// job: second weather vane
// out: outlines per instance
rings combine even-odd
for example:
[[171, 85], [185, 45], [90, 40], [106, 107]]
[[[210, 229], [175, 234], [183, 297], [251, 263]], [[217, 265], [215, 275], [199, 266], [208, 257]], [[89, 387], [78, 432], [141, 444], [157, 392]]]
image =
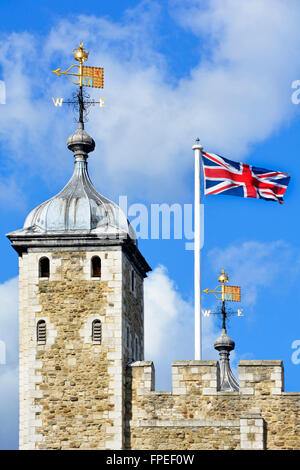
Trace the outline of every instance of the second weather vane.
[[[53, 71], [57, 76], [65, 76], [75, 85], [79, 86], [79, 90], [73, 95], [73, 100], [65, 100], [62, 98], [52, 98], [54, 105], [61, 107], [63, 103], [68, 104], [73, 104], [79, 112], [79, 122], [84, 123], [84, 113], [86, 114], [89, 106], [94, 105], [98, 105], [101, 107], [105, 107], [104, 98], [100, 98], [99, 100], [90, 100], [90, 96], [83, 92], [83, 87], [102, 88], [104, 87], [104, 69], [100, 67], [95, 67], [85, 66], [82, 64], [88, 60], [89, 51], [83, 47], [83, 43], [80, 43], [79, 48], [73, 50], [75, 60], [80, 64], [74, 64], [65, 71], [63, 71], [59, 68]], [[74, 81], [76, 76], [79, 82]], [[76, 70], [79, 73], [75, 73]]]
[[226, 301], [241, 302], [241, 288], [238, 286], [233, 286], [227, 285], [229, 278], [224, 269], [223, 269], [221, 274], [219, 275], [218, 279], [221, 284], [212, 290], [206, 289], [203, 292], [207, 294], [213, 294], [217, 299], [222, 301], [221, 312], [217, 311], [213, 312], [210, 310], [203, 310], [202, 313], [205, 316], [210, 316], [210, 314], [222, 314], [222, 328], [226, 331], [226, 322], [228, 315], [233, 314], [237, 314], [237, 316], [243, 316], [242, 309], [237, 309], [237, 312], [233, 312], [226, 310]]

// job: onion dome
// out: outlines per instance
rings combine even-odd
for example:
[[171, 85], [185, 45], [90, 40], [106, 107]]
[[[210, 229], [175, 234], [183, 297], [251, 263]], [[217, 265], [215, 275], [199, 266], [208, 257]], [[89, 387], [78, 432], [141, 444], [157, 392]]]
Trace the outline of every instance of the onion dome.
[[231, 351], [233, 350], [235, 346], [235, 342], [229, 337], [225, 329], [223, 329], [221, 334], [216, 340], [214, 344], [214, 348], [219, 351], [223, 350], [224, 349], [230, 352]]
[[24, 226], [23, 232], [27, 234], [40, 232], [40, 234], [71, 233], [86, 233], [95, 234], [100, 237], [113, 237], [125, 238], [128, 236], [135, 241], [136, 237], [135, 232], [129, 223], [125, 215], [118, 205], [98, 193], [94, 187], [88, 175], [87, 163], [88, 153], [92, 152], [95, 147], [95, 143], [92, 137], [90, 137], [84, 129], [84, 124], [80, 122], [78, 128], [73, 135], [68, 138], [67, 143], [68, 148], [74, 153], [75, 161], [75, 166], [73, 174], [66, 186], [56, 195], [32, 210], [26, 219]]
[[76, 154], [82, 154], [82, 150], [85, 154], [91, 153], [90, 152], [94, 151], [95, 147], [95, 143], [92, 137], [88, 135], [86, 131], [84, 130], [82, 122], [81, 124], [80, 122], [78, 128], [67, 140], [67, 145], [70, 150], [74, 152], [76, 159]]

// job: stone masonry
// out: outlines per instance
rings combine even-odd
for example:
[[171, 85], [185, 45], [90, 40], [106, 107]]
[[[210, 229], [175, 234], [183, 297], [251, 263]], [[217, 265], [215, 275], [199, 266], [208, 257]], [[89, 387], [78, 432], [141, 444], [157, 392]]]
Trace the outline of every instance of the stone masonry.
[[[19, 238], [11, 240], [20, 256], [19, 314], [20, 320], [20, 449], [248, 449], [300, 449], [300, 393], [284, 393], [282, 361], [241, 361], [239, 367], [239, 392], [220, 392], [220, 371], [218, 361], [175, 361], [172, 368], [172, 392], [155, 391], [155, 376], [153, 362], [143, 362], [144, 347], [143, 280], [149, 267], [135, 245], [124, 240], [113, 241], [81, 239], [55, 240], [50, 237], [25, 239]], [[100, 319], [102, 327], [102, 344], [94, 344], [91, 336], [92, 322]], [[37, 323], [41, 319], [46, 322], [47, 334], [46, 344], [39, 344], [36, 337]], [[50, 275], [48, 279], [39, 277], [39, 259], [46, 256], [50, 262]], [[101, 278], [91, 278], [91, 259], [94, 255], [101, 258]]]
[[[283, 367], [281, 361], [241, 361], [239, 367], [239, 392], [220, 392], [220, 373], [218, 361], [175, 361], [172, 368], [172, 392], [155, 391], [155, 375], [153, 363], [143, 361], [144, 326], [143, 315], [143, 274], [135, 258], [120, 245], [98, 246], [73, 249], [66, 247], [29, 247], [20, 254], [20, 449], [241, 449], [300, 449], [300, 393], [287, 393], [283, 391]], [[47, 327], [47, 341], [45, 345], [36, 344], [36, 324], [41, 319], [45, 320]], [[91, 327], [93, 319], [100, 319], [102, 327], [102, 344], [92, 344]], [[50, 259], [50, 279], [39, 278], [38, 265], [42, 255]], [[91, 258], [97, 254], [101, 260], [101, 279], [91, 279]], [[132, 275], [134, 279], [134, 289], [132, 289]]]
[[284, 393], [283, 388], [283, 362], [277, 361], [241, 361], [239, 366], [240, 392], [218, 392], [220, 377], [218, 361], [175, 361], [172, 368], [173, 388], [172, 392], [154, 391], [154, 367], [152, 362], [134, 362], [127, 368], [126, 423], [125, 445], [127, 449], [175, 449], [180, 450], [213, 449], [300, 449], [300, 393]]
[[[110, 248], [96, 247], [91, 250], [51, 249], [30, 249], [20, 255], [20, 298], [19, 305], [20, 327], [20, 449], [119, 449], [123, 447], [124, 433], [124, 371], [128, 360], [143, 358], [143, 276], [133, 261], [119, 245]], [[102, 344], [93, 344], [91, 337], [91, 327], [93, 319], [100, 319], [102, 327]], [[42, 319], [46, 321], [47, 331], [46, 345], [38, 345], [36, 337], [37, 322]], [[39, 258], [47, 256], [50, 261], [50, 279], [39, 278]], [[96, 255], [101, 258], [101, 279], [91, 279], [91, 257]], [[130, 283], [134, 275], [134, 292]]]

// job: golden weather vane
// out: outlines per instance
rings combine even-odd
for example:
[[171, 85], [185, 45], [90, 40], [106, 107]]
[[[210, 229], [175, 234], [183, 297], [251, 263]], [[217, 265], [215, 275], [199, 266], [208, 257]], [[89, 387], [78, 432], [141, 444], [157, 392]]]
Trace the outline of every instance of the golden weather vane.
[[228, 283], [229, 278], [224, 269], [223, 269], [221, 274], [219, 275], [218, 279], [221, 284], [214, 289], [212, 290], [206, 289], [202, 291], [208, 294], [208, 293], [212, 293], [218, 300], [227, 301], [233, 301], [240, 302], [241, 300], [241, 288], [238, 286], [228, 286], [224, 284]]
[[[226, 308], [225, 303], [226, 301], [239, 302], [241, 301], [241, 289], [239, 286], [235, 286], [225, 285], [229, 282], [229, 277], [223, 268], [222, 271], [218, 278], [220, 284], [215, 289], [211, 290], [207, 289], [203, 290], [204, 293], [209, 294], [213, 294], [217, 299], [222, 301], [221, 311], [223, 318], [223, 327], [226, 331], [226, 319], [228, 315], [236, 312], [226, 312]], [[212, 313], [221, 313], [219, 312], [212, 312], [209, 310], [202, 310], [202, 314], [205, 316], [208, 316]], [[238, 309], [236, 313], [239, 316], [243, 316], [242, 309]]]
[[[83, 87], [102, 88], [104, 87], [104, 69], [100, 67], [95, 67], [85, 66], [82, 64], [88, 60], [89, 52], [87, 49], [83, 48], [83, 43], [81, 42], [78, 48], [73, 50], [75, 60], [80, 63], [79, 65], [75, 64], [71, 65], [67, 70], [63, 71], [59, 68], [53, 71], [52, 72], [58, 76], [64, 75], [75, 85], [79, 86], [79, 91], [76, 95], [76, 101], [66, 101], [62, 98], [52, 98], [53, 102], [55, 106], [62, 106], [63, 102], [69, 104], [79, 104], [79, 122], [83, 122], [83, 111], [86, 111], [86, 105], [97, 104], [101, 107], [105, 107], [104, 102], [104, 98], [100, 98], [99, 101], [94, 101], [84, 100], [83, 93]], [[74, 77], [78, 77], [78, 82], [73, 80]], [[75, 73], [76, 70], [79, 73]]]
[[[73, 50], [75, 60], [79, 62], [79, 66], [75, 64], [71, 66], [65, 71], [63, 71], [59, 68], [53, 71], [57, 76], [65, 75], [75, 85], [98, 88], [103, 88], [104, 84], [104, 69], [100, 67], [83, 66], [83, 63], [88, 60], [89, 51], [83, 48], [83, 43], [81, 42], [78, 48]], [[78, 83], [74, 82], [70, 77], [78, 77]], [[78, 73], [69, 72], [74, 68], [78, 68]]]

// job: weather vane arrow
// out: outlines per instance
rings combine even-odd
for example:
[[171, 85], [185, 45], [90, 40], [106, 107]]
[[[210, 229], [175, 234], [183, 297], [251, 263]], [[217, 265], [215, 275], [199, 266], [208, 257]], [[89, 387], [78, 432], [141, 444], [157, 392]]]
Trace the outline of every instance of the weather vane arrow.
[[54, 73], [58, 76], [61, 76], [61, 69], [59, 68], [56, 70], [52, 72]]
[[[66, 101], [62, 98], [52, 98], [53, 102], [55, 106], [62, 106], [63, 102], [69, 104], [74, 104], [79, 105], [79, 122], [83, 122], [83, 112], [87, 110], [87, 105], [92, 105], [97, 104], [101, 107], [105, 107], [104, 102], [105, 98], [101, 98], [97, 101], [84, 99], [83, 92], [83, 87], [102, 88], [104, 87], [104, 69], [100, 67], [95, 67], [85, 66], [82, 64], [88, 60], [89, 51], [83, 47], [83, 43], [81, 42], [78, 48], [73, 50], [75, 60], [79, 62], [79, 65], [75, 64], [71, 65], [67, 70], [63, 71], [59, 68], [53, 71], [54, 74], [59, 77], [63, 75], [67, 77], [73, 84], [79, 86], [79, 90], [76, 96], [76, 101]], [[72, 77], [78, 77], [78, 82], [74, 81]], [[75, 73], [76, 70], [79, 73]]]

